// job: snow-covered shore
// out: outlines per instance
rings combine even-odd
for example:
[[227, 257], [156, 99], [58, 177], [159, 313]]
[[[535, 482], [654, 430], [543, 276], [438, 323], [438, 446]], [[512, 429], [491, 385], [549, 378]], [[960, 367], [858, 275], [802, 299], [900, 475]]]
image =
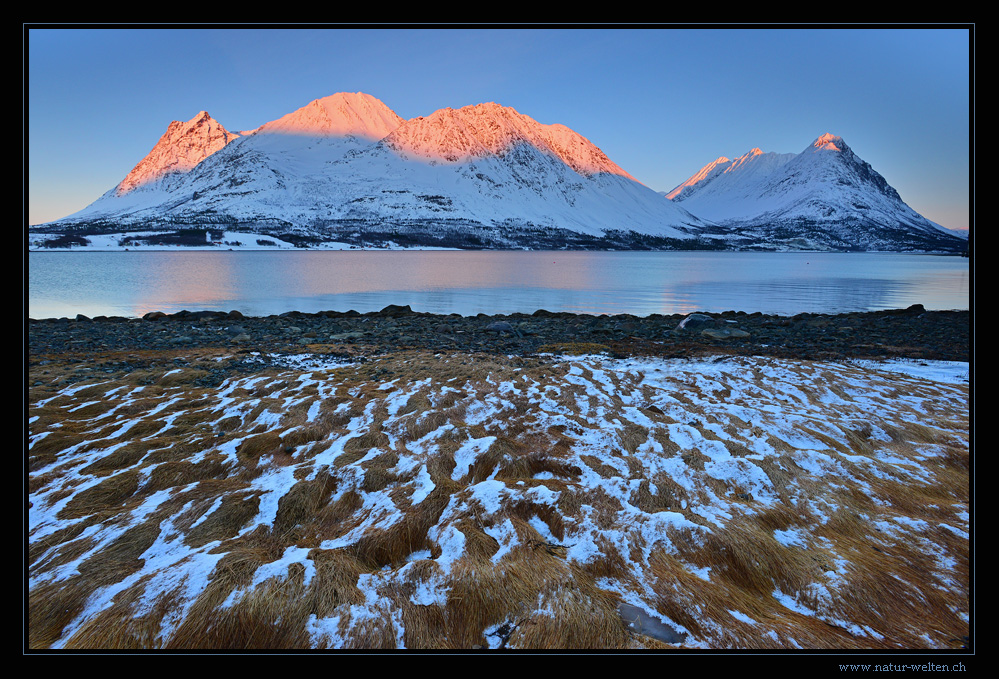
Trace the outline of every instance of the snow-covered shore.
[[[174, 232], [156, 231], [128, 232], [86, 235], [87, 245], [76, 244], [54, 247], [43, 245], [57, 236], [53, 234], [28, 233], [28, 251], [49, 252], [71, 251], [76, 252], [160, 251], [261, 251], [294, 250], [302, 249], [293, 243], [274, 236], [242, 231], [223, 231], [220, 237], [212, 239], [210, 230], [206, 232], [204, 245], [175, 245], [140, 242], [142, 237], [155, 237]], [[387, 243], [382, 246], [363, 246], [337, 241], [310, 243], [308, 250], [356, 250], [367, 249], [390, 250], [448, 250], [453, 248], [441, 248], [430, 246], [418, 246], [406, 247], [393, 243]], [[126, 237], [140, 239], [127, 241]]]

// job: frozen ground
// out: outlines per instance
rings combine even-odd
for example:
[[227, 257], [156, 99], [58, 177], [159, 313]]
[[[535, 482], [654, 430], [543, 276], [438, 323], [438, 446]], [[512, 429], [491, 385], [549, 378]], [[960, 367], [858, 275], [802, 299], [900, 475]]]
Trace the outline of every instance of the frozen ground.
[[57, 373], [33, 376], [29, 408], [29, 639], [33, 647], [222, 647], [397, 648], [540, 647], [849, 649], [955, 648], [970, 625], [969, 367], [967, 363], [909, 362], [820, 363], [732, 357], [698, 360], [611, 359], [598, 356], [529, 359], [410, 353], [353, 365], [289, 356], [280, 370], [233, 378], [216, 388], [197, 386], [206, 365], [235, 357], [207, 354], [175, 368], [60, 386]]

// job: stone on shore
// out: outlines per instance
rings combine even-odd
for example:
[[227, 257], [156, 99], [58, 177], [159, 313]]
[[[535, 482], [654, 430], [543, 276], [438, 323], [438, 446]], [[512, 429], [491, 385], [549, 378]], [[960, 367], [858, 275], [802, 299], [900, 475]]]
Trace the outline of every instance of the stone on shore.
[[414, 313], [409, 305], [388, 305], [378, 312], [376, 314], [380, 316], [395, 317], [409, 315]]
[[740, 329], [723, 327], [717, 327], [715, 328], [707, 328], [701, 331], [700, 335], [715, 339], [722, 339], [743, 338], [750, 337], [750, 333]]
[[485, 329], [487, 331], [501, 333], [503, 332], [508, 333], [512, 333], [515, 331], [513, 327], [509, 322], [503, 321], [494, 321], [486, 326]]
[[676, 327], [676, 331], [693, 331], [717, 325], [716, 319], [710, 315], [698, 313], [692, 313], [685, 317]]

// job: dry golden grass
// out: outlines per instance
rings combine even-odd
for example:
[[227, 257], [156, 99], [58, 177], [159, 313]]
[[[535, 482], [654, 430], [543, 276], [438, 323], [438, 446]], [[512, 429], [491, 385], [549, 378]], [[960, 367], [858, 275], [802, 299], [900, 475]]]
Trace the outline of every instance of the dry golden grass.
[[185, 460], [166, 460], [153, 466], [143, 487], [146, 492], [153, 492], [169, 488], [186, 486], [199, 482], [222, 477], [226, 472], [227, 466], [221, 458], [216, 456], [207, 458], [196, 463]]
[[200, 547], [210, 542], [221, 541], [236, 536], [241, 528], [257, 514], [259, 506], [259, 496], [255, 493], [231, 493], [221, 497], [221, 504], [202, 521], [188, 531], [185, 542], [193, 547]]
[[74, 494], [57, 516], [61, 519], [79, 518], [87, 515], [106, 511], [122, 504], [138, 490], [139, 484], [139, 475], [137, 471], [128, 471], [109, 477], [93, 486]]
[[[618, 609], [626, 598], [701, 647], [862, 649], [945, 648], [966, 634], [970, 589], [968, 422], [960, 388], [899, 388], [888, 380], [872, 381], [872, 400], [882, 407], [875, 419], [863, 411], [869, 396], [841, 381], [862, 373], [792, 363], [775, 379], [768, 364], [732, 361], [708, 379], [678, 371], [652, 381], [636, 370], [609, 371], [603, 345], [573, 345], [558, 352], [591, 356], [570, 366], [563, 360], [403, 351], [336, 369], [269, 368], [212, 389], [201, 386], [218, 352], [175, 354], [159, 365], [68, 389], [78, 375], [72, 368], [52, 363], [46, 382], [30, 388], [29, 498], [34, 516], [29, 536], [29, 647], [85, 649], [506, 648], [533, 649], [660, 649], [676, 647], [628, 626]], [[887, 408], [902, 393], [922, 398], [922, 414]], [[796, 380], [791, 399], [771, 401], [776, 379]], [[747, 416], [757, 404], [785, 408], [776, 418]]]
[[431, 547], [428, 537], [429, 530], [436, 522], [450, 498], [446, 492], [435, 488], [422, 503], [403, 512], [401, 518], [388, 528], [370, 531], [358, 539], [348, 550], [359, 561], [372, 569], [401, 564], [410, 554]]

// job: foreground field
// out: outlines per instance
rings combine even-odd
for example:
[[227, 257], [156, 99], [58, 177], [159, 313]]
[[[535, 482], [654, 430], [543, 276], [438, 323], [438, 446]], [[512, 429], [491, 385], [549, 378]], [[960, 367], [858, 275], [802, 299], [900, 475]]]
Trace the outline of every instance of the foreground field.
[[[268, 649], [317, 648], [885, 649], [960, 648], [969, 634], [969, 392], [967, 363], [814, 362], [749, 356], [692, 359], [612, 358], [597, 355], [514, 357], [457, 352], [397, 352], [354, 363], [308, 354], [268, 358], [266, 369], [249, 370], [260, 355], [192, 349], [170, 366], [66, 380], [74, 366], [51, 363], [29, 375], [28, 639], [30, 648]], [[219, 386], [204, 378], [221, 365], [231, 375]]]

